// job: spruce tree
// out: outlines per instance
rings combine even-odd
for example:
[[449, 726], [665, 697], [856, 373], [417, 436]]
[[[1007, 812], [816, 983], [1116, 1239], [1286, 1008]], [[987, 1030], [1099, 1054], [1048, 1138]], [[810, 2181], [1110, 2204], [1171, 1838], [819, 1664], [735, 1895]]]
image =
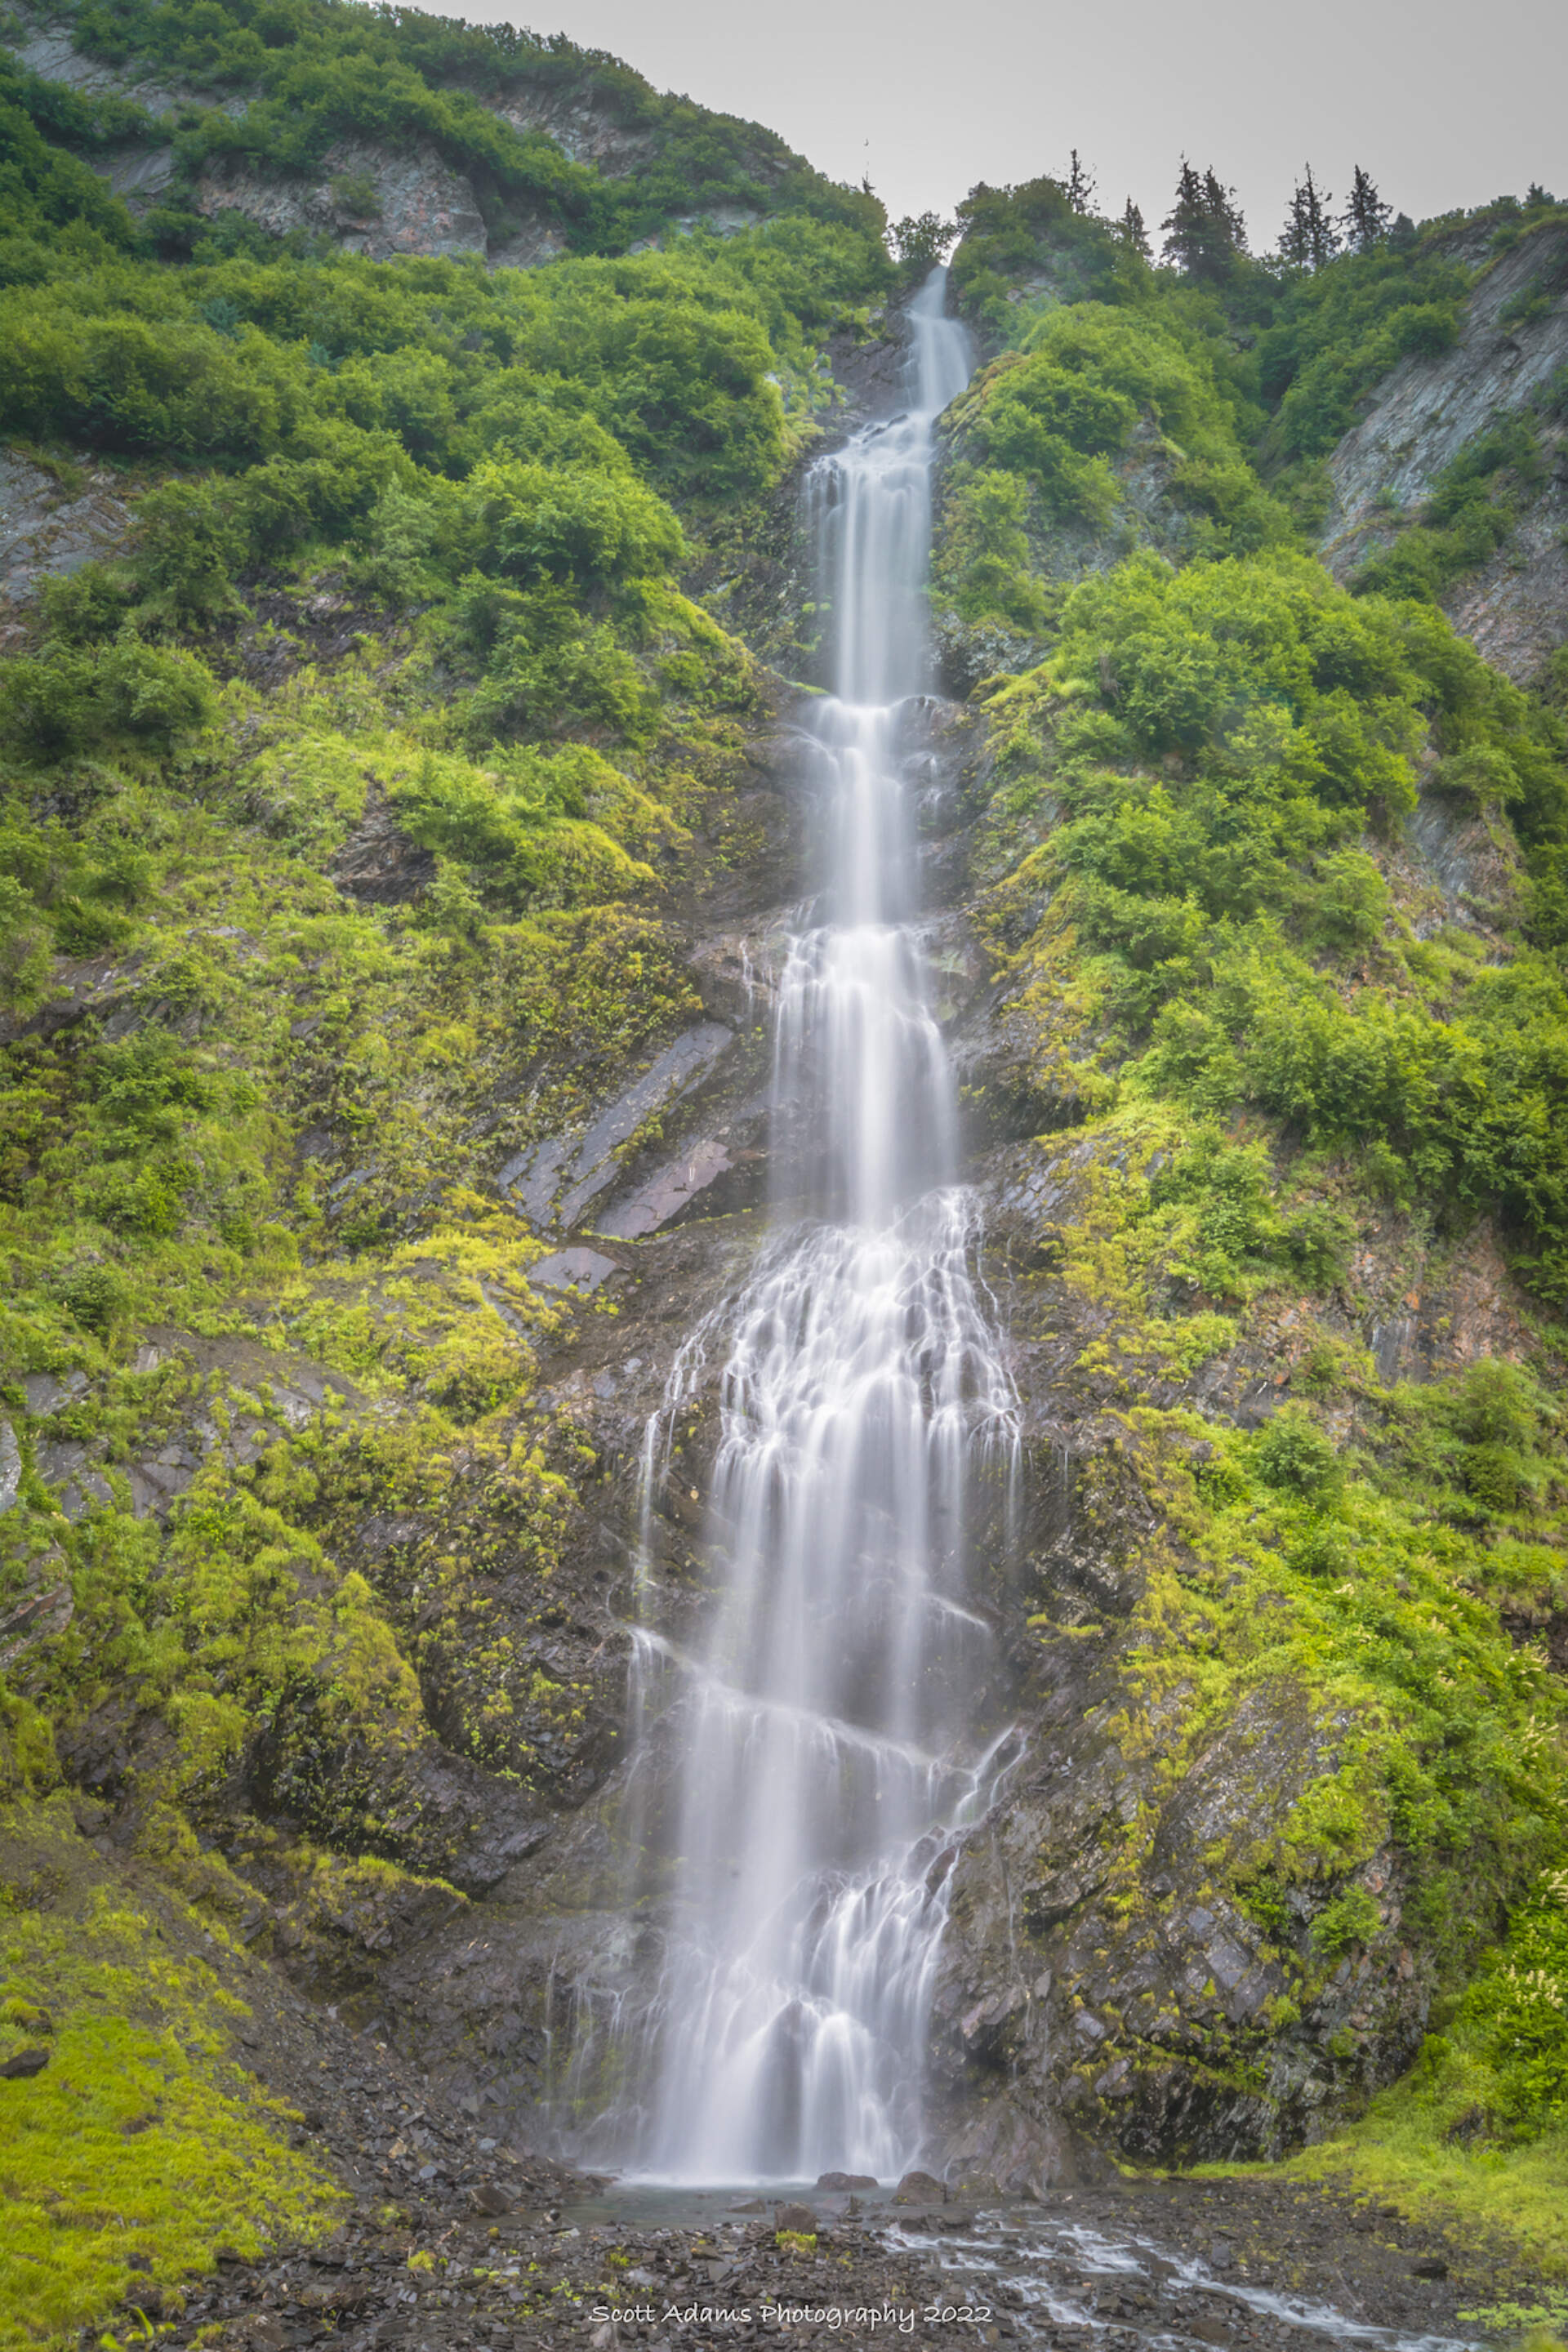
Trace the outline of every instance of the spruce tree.
[[1310, 242], [1306, 213], [1305, 192], [1299, 184], [1293, 189], [1286, 219], [1280, 234], [1279, 251], [1281, 258], [1291, 267], [1305, 269], [1310, 266]]
[[1221, 283], [1231, 274], [1237, 257], [1247, 250], [1246, 221], [1231, 190], [1219, 182], [1212, 169], [1200, 175], [1195, 167], [1184, 156], [1172, 212], [1162, 224], [1164, 258], [1185, 275], [1212, 283]]
[[1142, 210], [1129, 194], [1119, 226], [1119, 230], [1123, 242], [1145, 260], [1152, 259], [1151, 247]]
[[1096, 192], [1096, 183], [1093, 175], [1082, 162], [1076, 147], [1070, 151], [1069, 174], [1066, 185], [1066, 192], [1070, 207], [1076, 215], [1088, 215]]
[[1224, 241], [1227, 257], [1247, 252], [1247, 242], [1244, 215], [1236, 200], [1236, 189], [1224, 187], [1212, 169], [1205, 171], [1203, 184], [1204, 199], [1213, 235]]
[[1367, 253], [1385, 239], [1394, 207], [1382, 200], [1375, 184], [1366, 171], [1357, 163], [1353, 171], [1352, 187], [1346, 213], [1342, 222], [1348, 246], [1358, 252]]
[[1339, 248], [1340, 240], [1331, 213], [1332, 195], [1318, 188], [1309, 163], [1304, 183], [1305, 219], [1308, 235], [1310, 265], [1315, 270], [1332, 258]]
[[1162, 224], [1164, 259], [1186, 275], [1194, 275], [1203, 247], [1204, 205], [1202, 181], [1196, 168], [1183, 156], [1173, 209]]
[[1293, 266], [1306, 269], [1321, 268], [1339, 249], [1340, 238], [1331, 213], [1332, 196], [1317, 186], [1310, 163], [1305, 166], [1305, 179], [1295, 187], [1279, 246], [1282, 258]]

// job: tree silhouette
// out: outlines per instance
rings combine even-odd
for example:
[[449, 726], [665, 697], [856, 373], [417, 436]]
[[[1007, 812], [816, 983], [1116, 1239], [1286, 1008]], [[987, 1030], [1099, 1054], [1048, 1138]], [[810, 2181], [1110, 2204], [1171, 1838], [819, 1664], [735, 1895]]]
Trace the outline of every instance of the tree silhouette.
[[1119, 232], [1124, 243], [1146, 260], [1152, 259], [1151, 247], [1142, 210], [1129, 194], [1119, 226]]
[[1221, 283], [1232, 274], [1237, 257], [1247, 250], [1245, 221], [1233, 190], [1225, 186], [1211, 169], [1202, 174], [1183, 156], [1173, 210], [1162, 224], [1164, 258], [1187, 276], [1212, 283]]
[[1096, 191], [1096, 180], [1082, 161], [1076, 147], [1070, 151], [1069, 173], [1066, 184], [1066, 192], [1069, 205], [1075, 214], [1086, 215], [1089, 212]]
[[1331, 212], [1332, 196], [1318, 188], [1309, 163], [1303, 181], [1295, 186], [1279, 243], [1280, 256], [1292, 266], [1307, 269], [1320, 268], [1338, 252], [1340, 238]]
[[1342, 221], [1348, 246], [1358, 252], [1367, 253], [1385, 239], [1394, 207], [1381, 199], [1377, 187], [1364, 169], [1357, 163], [1353, 171], [1352, 186], [1346, 213]]

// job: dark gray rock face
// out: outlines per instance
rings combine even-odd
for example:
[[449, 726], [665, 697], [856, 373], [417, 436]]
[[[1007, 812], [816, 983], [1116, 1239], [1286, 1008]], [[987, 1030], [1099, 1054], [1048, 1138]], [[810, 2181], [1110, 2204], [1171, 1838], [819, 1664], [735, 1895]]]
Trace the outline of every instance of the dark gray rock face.
[[369, 793], [364, 813], [332, 860], [331, 870], [338, 887], [348, 896], [375, 904], [402, 904], [417, 898], [437, 870], [435, 854], [416, 845], [401, 829], [379, 789]]
[[[1568, 230], [1552, 222], [1524, 237], [1489, 266], [1469, 299], [1458, 341], [1441, 354], [1407, 357], [1378, 385], [1369, 415], [1342, 440], [1328, 462], [1334, 499], [1320, 541], [1324, 561], [1341, 581], [1394, 537], [1394, 514], [1415, 514], [1438, 476], [1489, 423], [1525, 409], [1568, 360]], [[1568, 521], [1568, 438], [1560, 423], [1543, 427], [1546, 470], [1510, 540], [1490, 561], [1458, 582], [1443, 602], [1450, 618], [1489, 660], [1519, 682], [1531, 677], [1551, 651], [1568, 638], [1568, 552], [1562, 535]], [[1540, 316], [1509, 319], [1502, 315], [1538, 289], [1548, 298]], [[1471, 261], [1491, 260], [1484, 251], [1465, 255]]]
[[[111, 477], [93, 470], [78, 488], [66, 487], [58, 477], [16, 450], [0, 450], [0, 605], [26, 599], [41, 579], [69, 574], [117, 547], [129, 527], [129, 509], [114, 493]], [[0, 648], [5, 645], [5, 632], [0, 620]]]
[[716, 1137], [704, 1137], [679, 1160], [667, 1162], [598, 1221], [598, 1231], [612, 1237], [635, 1238], [658, 1230], [679, 1217], [724, 1177], [732, 1173], [736, 1166], [725, 1141]]
[[[593, 1203], [614, 1183], [620, 1171], [619, 1153], [646, 1124], [666, 1113], [703, 1082], [735, 1044], [733, 1031], [721, 1023], [706, 1023], [673, 1041], [632, 1085], [601, 1111], [580, 1139], [549, 1139], [503, 1164], [496, 1181], [503, 1194], [537, 1225], [554, 1224], [571, 1230], [584, 1222]], [[608, 1232], [648, 1231], [667, 1218], [653, 1216], [630, 1225], [606, 1225]]]
[[620, 1271], [616, 1262], [586, 1246], [580, 1245], [552, 1254], [533, 1263], [528, 1272], [531, 1286], [551, 1290], [574, 1288], [589, 1297]]

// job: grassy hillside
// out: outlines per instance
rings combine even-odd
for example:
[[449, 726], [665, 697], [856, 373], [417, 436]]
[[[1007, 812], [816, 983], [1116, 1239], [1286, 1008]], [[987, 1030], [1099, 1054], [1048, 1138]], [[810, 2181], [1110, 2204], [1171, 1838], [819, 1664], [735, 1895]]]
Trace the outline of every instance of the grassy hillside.
[[[357, 137], [399, 149], [427, 141], [451, 167], [472, 175], [483, 213], [497, 226], [518, 205], [542, 207], [575, 252], [614, 254], [679, 216], [728, 205], [793, 214], [880, 234], [879, 206], [824, 179], [769, 131], [656, 92], [643, 78], [607, 54], [505, 26], [483, 27], [414, 11], [385, 12], [300, 0], [213, 7], [199, 0], [104, 0], [61, 12], [79, 56], [124, 85], [158, 96], [157, 109], [134, 98], [83, 96], [5, 63], [0, 98], [51, 141], [118, 154], [174, 141], [178, 173], [146, 223], [148, 236], [162, 253], [184, 254], [213, 230], [193, 201], [195, 181], [216, 163], [259, 162], [272, 173], [312, 173], [341, 140]], [[613, 127], [616, 171], [575, 159], [533, 119], [563, 100]], [[237, 215], [218, 233], [245, 241], [247, 224]], [[340, 192], [352, 210], [359, 192], [347, 185]]]

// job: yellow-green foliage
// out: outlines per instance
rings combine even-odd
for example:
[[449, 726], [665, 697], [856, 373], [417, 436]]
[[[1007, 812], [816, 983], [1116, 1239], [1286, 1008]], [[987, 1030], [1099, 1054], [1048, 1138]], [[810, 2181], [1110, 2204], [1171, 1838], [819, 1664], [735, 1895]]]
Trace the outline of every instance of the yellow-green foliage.
[[1510, 2333], [1534, 2321], [1563, 2321], [1568, 2315], [1562, 2283], [1568, 2281], [1563, 2215], [1568, 2190], [1568, 2137], [1559, 2126], [1538, 2137], [1500, 2142], [1491, 2130], [1496, 2078], [1482, 2054], [1447, 2033], [1429, 2038], [1416, 2064], [1396, 2086], [1375, 2096], [1360, 2122], [1292, 2158], [1281, 2168], [1286, 2177], [1348, 2185], [1432, 2226], [1446, 2227], [1458, 2264], [1482, 2246], [1510, 2249], [1528, 2276], [1549, 2290], [1533, 2306], [1464, 2312], [1462, 2318]]
[[10, 1692], [0, 1682], [0, 1802], [8, 1802], [26, 1793], [50, 1786], [58, 1776], [50, 1720], [39, 1708], [22, 1696]]
[[[427, 1812], [410, 1775], [432, 1735], [426, 1694], [440, 1694], [441, 1737], [478, 1760], [525, 1776], [541, 1737], [570, 1736], [583, 1717], [580, 1693], [542, 1673], [513, 1637], [517, 1601], [503, 1608], [493, 1584], [496, 1561], [535, 1579], [541, 1608], [575, 1498], [552, 1454], [573, 1460], [571, 1431], [512, 1415], [512, 1398], [529, 1366], [508, 1327], [463, 1292], [479, 1266], [504, 1299], [510, 1275], [474, 1233], [406, 1250], [428, 1274], [441, 1258], [459, 1273], [451, 1294], [395, 1274], [374, 1309], [361, 1299], [361, 1327], [372, 1339], [388, 1318], [395, 1344], [366, 1347], [422, 1371], [426, 1401], [395, 1420], [357, 1412], [273, 1442], [252, 1465], [232, 1468], [215, 1449], [167, 1528], [106, 1508], [63, 1535], [74, 1569], [77, 1616], [34, 1682], [57, 1720], [71, 1724], [113, 1695], [159, 1713], [174, 1738], [140, 1777], [141, 1796], [165, 1827], [156, 1843], [163, 1866], [195, 1897], [229, 1908], [223, 1887], [199, 1888], [167, 1807], [194, 1800], [265, 1730], [270, 1733], [273, 1797], [321, 1836], [439, 1871], [461, 1824]], [[402, 1568], [381, 1562], [377, 1587], [340, 1561], [364, 1511], [403, 1508], [440, 1514]], [[47, 1723], [19, 1708], [13, 1745], [41, 1756]], [[342, 1322], [317, 1316], [308, 1334], [329, 1356], [341, 1348]], [[486, 1421], [472, 1418], [497, 1389], [505, 1403]], [[457, 1502], [459, 1541], [445, 1525]], [[455, 1399], [466, 1425], [447, 1418]]]
[[[1386, 1391], [1352, 1352], [1329, 1350], [1327, 1374], [1340, 1403], [1331, 1436], [1318, 1402], [1324, 1357], [1301, 1293], [1340, 1278], [1348, 1251], [1347, 1186], [1303, 1162], [1299, 1188], [1280, 1185], [1262, 1142], [1139, 1108], [1078, 1138], [1047, 1244], [1058, 1278], [1119, 1335], [1083, 1345], [1071, 1377], [1121, 1431], [1083, 1469], [1075, 1510], [1113, 1547], [1127, 1544], [1129, 1489], [1142, 1495], [1157, 1532], [1133, 1542], [1139, 1591], [1127, 1632], [1124, 1740], [1154, 1764], [1159, 1788], [1173, 1790], [1254, 1694], [1291, 1732], [1301, 1769], [1252, 1809], [1210, 1861], [1267, 1926], [1281, 1887], [1355, 1869], [1391, 1836], [1413, 1867], [1406, 1925], [1457, 1978], [1511, 1904], [1563, 1857], [1568, 1792], [1568, 1706], [1542, 1651], [1513, 1640], [1499, 1611], [1548, 1607], [1562, 1580], [1557, 1547], [1568, 1502], [1568, 1430], [1552, 1396], [1521, 1368], [1482, 1360], [1447, 1381]], [[1258, 1432], [1137, 1402], [1148, 1386], [1233, 1343], [1250, 1316], [1267, 1317], [1285, 1402]], [[1197, 1297], [1230, 1301], [1237, 1317], [1168, 1311]]]
[[[0, 2107], [0, 2347], [11, 2352], [68, 2342], [142, 2276], [161, 2286], [175, 2309], [186, 2273], [210, 2268], [215, 2247], [226, 2242], [253, 2255], [279, 2238], [314, 2234], [328, 2223], [340, 2195], [318, 2168], [285, 2145], [289, 2116], [229, 2055], [235, 2026], [247, 2013], [202, 1960], [179, 1955], [153, 1915], [124, 1890], [93, 1884], [62, 1798], [0, 1814], [0, 2056], [42, 2045], [50, 2058], [41, 2074], [8, 2083]], [[131, 2271], [131, 2254], [149, 2256], [151, 2270]]]
[[[153, 785], [116, 768], [96, 772], [98, 858], [135, 865], [135, 891], [106, 907], [96, 942], [132, 956], [142, 1024], [118, 1043], [25, 1041], [6, 1055], [0, 1220], [16, 1272], [9, 1310], [24, 1318], [6, 1353], [24, 1363], [86, 1361], [126, 1323], [158, 1317], [203, 1326], [245, 1280], [266, 1282], [319, 1227], [320, 1163], [291, 1164], [289, 1130], [309, 1122], [368, 1140], [345, 1216], [351, 1234], [369, 1236], [392, 1201], [442, 1192], [464, 1220], [458, 1188], [488, 1168], [497, 1142], [475, 1149], [478, 1109], [510, 1068], [549, 1066], [507, 1123], [516, 1140], [574, 1114], [594, 1055], [622, 1052], [696, 1004], [656, 908], [636, 909], [616, 895], [650, 896], [655, 877], [646, 858], [679, 851], [721, 753], [704, 739], [672, 740], [655, 774], [629, 772], [583, 745], [509, 756], [485, 772], [387, 727], [384, 701], [362, 671], [328, 681], [305, 677], [265, 707], [231, 693], [223, 727], [184, 748]], [[374, 791], [409, 803], [410, 829], [463, 857], [416, 911], [346, 905], [321, 872]], [[37, 923], [87, 905], [69, 860], [81, 855], [13, 803], [9, 852], [32, 886]]]
[[[991, 693], [998, 767], [997, 857], [1018, 861], [994, 893], [993, 922], [1044, 990], [1070, 1003], [1073, 1038], [1098, 1014], [1100, 1084], [1120, 1066], [1124, 1091], [1225, 1115], [1253, 1107], [1304, 1141], [1356, 1150], [1366, 1182], [1406, 1206], [1423, 1198], [1458, 1217], [1495, 1205], [1533, 1283], [1550, 1299], [1565, 1294], [1562, 1105], [1568, 1000], [1550, 942], [1521, 941], [1511, 961], [1487, 961], [1460, 932], [1420, 940], [1398, 917], [1364, 833], [1394, 834], [1415, 802], [1414, 762], [1424, 758], [1441, 789], [1487, 816], [1503, 875], [1538, 860], [1549, 884], [1568, 799], [1562, 723], [1497, 676], [1429, 610], [1344, 595], [1306, 558], [1278, 552], [1175, 571], [1147, 556], [1077, 587], [1064, 604], [1050, 660]], [[1048, 911], [1030, 942], [1018, 941], [1019, 912], [1050, 891]], [[1504, 924], [1517, 909], [1505, 898], [1489, 914]]]
[[[1484, 1555], [1473, 1538], [1436, 1526], [1373, 1475], [1345, 1478], [1335, 1451], [1300, 1408], [1299, 1441], [1286, 1414], [1256, 1439], [1215, 1444], [1191, 1486], [1167, 1463], [1165, 1491], [1185, 1554], [1153, 1570], [1135, 1617], [1133, 1684], [1146, 1707], [1152, 1745], [1173, 1781], [1251, 1687], [1268, 1685], [1321, 1727], [1321, 1769], [1283, 1819], [1258, 1818], [1225, 1859], [1235, 1882], [1335, 1873], [1360, 1864], [1392, 1831], [1424, 1881], [1417, 1921], [1428, 1941], [1461, 1951], [1464, 1931], [1489, 1925], [1500, 1895], [1521, 1893], [1540, 1863], [1561, 1851], [1567, 1764], [1563, 1696], [1539, 1657], [1517, 1648], [1473, 1586]], [[1208, 1434], [1196, 1421], [1148, 1433], [1207, 1444]]]

